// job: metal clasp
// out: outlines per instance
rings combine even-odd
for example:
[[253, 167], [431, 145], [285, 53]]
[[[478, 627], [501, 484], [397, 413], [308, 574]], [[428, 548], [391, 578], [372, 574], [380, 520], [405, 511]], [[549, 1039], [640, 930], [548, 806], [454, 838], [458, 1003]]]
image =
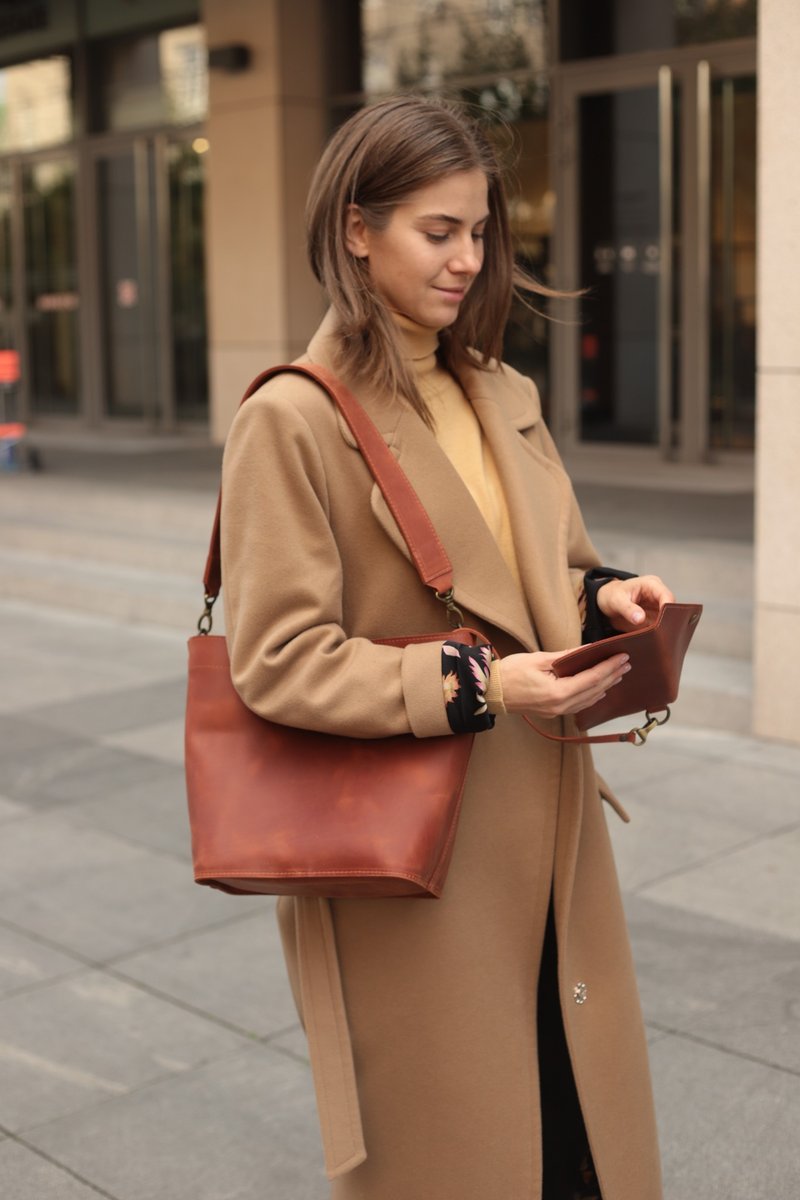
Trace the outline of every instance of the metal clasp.
[[205, 607], [203, 612], [197, 622], [197, 629], [199, 634], [206, 637], [211, 631], [213, 623], [212, 610], [218, 596], [210, 596], [206, 594], [204, 597]]
[[645, 744], [649, 735], [654, 729], [667, 723], [671, 716], [670, 708], [666, 707], [663, 711], [665, 715], [661, 719], [651, 714], [647, 709], [645, 713], [646, 723], [641, 727], [635, 728], [632, 732], [637, 735], [638, 740], [632, 744], [636, 746], [641, 746]]
[[463, 614], [454, 601], [454, 589], [451, 587], [444, 592], [435, 591], [436, 598], [445, 605], [452, 628], [461, 628], [464, 624], [464, 619]]

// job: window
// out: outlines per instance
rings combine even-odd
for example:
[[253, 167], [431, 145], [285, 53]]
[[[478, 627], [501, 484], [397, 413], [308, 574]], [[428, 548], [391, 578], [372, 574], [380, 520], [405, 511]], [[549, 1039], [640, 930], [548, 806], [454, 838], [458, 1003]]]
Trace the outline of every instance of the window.
[[560, 0], [561, 59], [568, 60], [663, 49], [689, 44], [756, 36], [757, 0], [650, 0], [646, 4], [640, 0]]
[[97, 59], [101, 76], [101, 122], [103, 127], [118, 130], [142, 128], [162, 125], [188, 124], [202, 120], [206, 116], [208, 88], [207, 63], [204, 30], [199, 24], [172, 29], [156, 34], [115, 42], [98, 44]]
[[73, 135], [73, 120], [71, 90], [71, 60], [65, 56], [55, 56], [0, 69], [0, 152], [31, 150], [68, 141]]
[[[490, 86], [499, 86], [506, 75], [522, 72], [540, 74], [546, 67], [546, 8], [543, 0], [457, 0], [444, 3], [439, 0], [412, 0], [401, 5], [391, 0], [365, 0], [362, 4], [363, 68], [364, 90], [370, 97], [412, 87], [438, 91], [466, 78], [494, 77]], [[494, 102], [506, 105], [502, 87]], [[508, 98], [513, 106], [518, 101], [513, 88]]]

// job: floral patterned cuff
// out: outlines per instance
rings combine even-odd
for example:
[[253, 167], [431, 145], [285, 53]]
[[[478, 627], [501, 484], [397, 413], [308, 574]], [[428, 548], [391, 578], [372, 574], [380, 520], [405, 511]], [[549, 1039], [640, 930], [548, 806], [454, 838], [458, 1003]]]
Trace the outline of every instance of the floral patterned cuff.
[[488, 711], [486, 696], [494, 653], [493, 648], [487, 644], [475, 647], [466, 646], [454, 641], [445, 641], [442, 646], [441, 664], [445, 706], [449, 724], [453, 734], [477, 732], [493, 728], [496, 717]]

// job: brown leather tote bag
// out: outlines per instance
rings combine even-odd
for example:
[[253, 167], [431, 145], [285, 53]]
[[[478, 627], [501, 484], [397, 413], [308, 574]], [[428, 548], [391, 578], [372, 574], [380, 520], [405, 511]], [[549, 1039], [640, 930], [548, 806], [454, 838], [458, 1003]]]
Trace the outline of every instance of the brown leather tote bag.
[[[439, 897], [452, 854], [473, 734], [417, 739], [411, 734], [377, 739], [363, 739], [317, 733], [266, 721], [247, 708], [233, 688], [225, 638], [211, 635], [211, 610], [220, 590], [220, 506], [219, 502], [204, 576], [206, 609], [190, 642], [185, 735], [185, 763], [195, 882], [230, 892], [356, 898]], [[328, 392], [348, 424], [404, 536], [421, 579], [446, 607], [452, 619], [461, 619], [453, 600], [452, 566], [413, 488], [361, 405], [333, 375], [319, 366], [279, 366], [260, 375], [247, 390], [243, 403], [273, 375], [288, 371], [308, 376]], [[482, 639], [475, 631], [461, 628], [379, 643], [393, 645], [450, 639], [477, 645]]]

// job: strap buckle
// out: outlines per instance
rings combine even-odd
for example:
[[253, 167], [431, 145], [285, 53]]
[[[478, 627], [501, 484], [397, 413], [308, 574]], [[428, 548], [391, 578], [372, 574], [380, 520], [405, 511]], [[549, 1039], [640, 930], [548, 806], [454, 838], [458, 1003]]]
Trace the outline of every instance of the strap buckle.
[[436, 599], [443, 603], [447, 610], [451, 627], [455, 629], [463, 627], [464, 623], [464, 617], [462, 612], [458, 606], [454, 603], [454, 590], [452, 586], [444, 592], [435, 591]]
[[211, 596], [205, 593], [204, 598], [205, 605], [204, 610], [197, 622], [197, 627], [198, 633], [202, 636], [207, 636], [211, 631], [213, 623], [212, 609], [218, 597], [217, 595]]
[[654, 729], [667, 723], [671, 715], [670, 709], [667, 705], [663, 711], [665, 715], [660, 720], [657, 716], [653, 716], [647, 709], [645, 713], [646, 722], [643, 726], [635, 728], [631, 731], [638, 738], [632, 744], [636, 746], [643, 746], [646, 742], [649, 735]]

